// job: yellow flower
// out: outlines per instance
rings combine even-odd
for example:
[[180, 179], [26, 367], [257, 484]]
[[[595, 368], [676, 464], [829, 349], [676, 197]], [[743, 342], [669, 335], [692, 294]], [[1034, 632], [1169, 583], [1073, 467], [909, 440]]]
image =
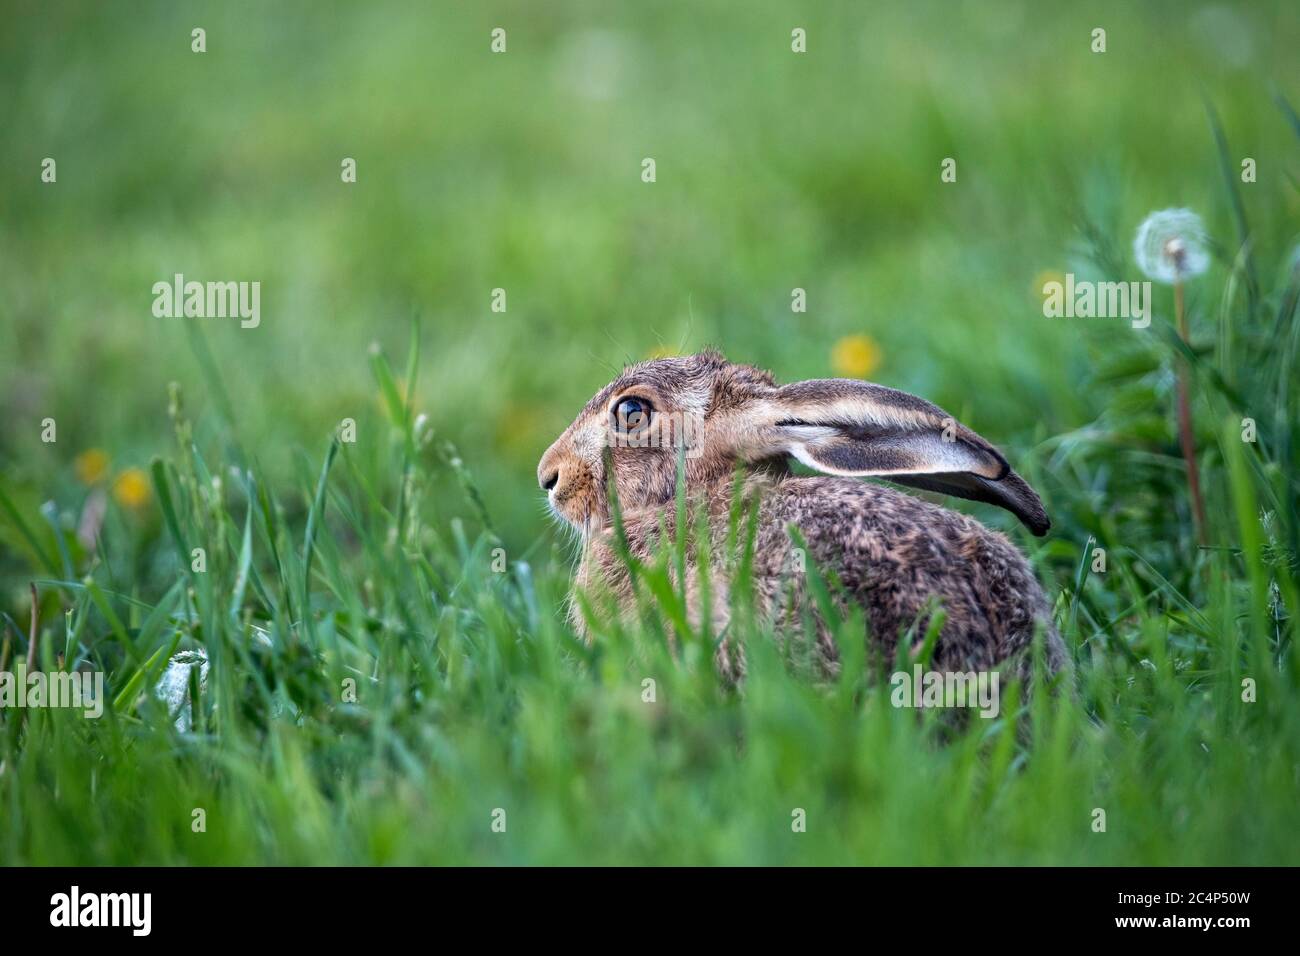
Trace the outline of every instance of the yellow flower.
[[108, 454], [101, 449], [93, 448], [78, 455], [74, 461], [74, 469], [78, 478], [83, 484], [90, 485], [96, 484], [106, 476], [110, 461]]
[[150, 498], [150, 484], [144, 471], [137, 468], [131, 468], [122, 472], [115, 480], [112, 487], [113, 496], [120, 505], [133, 510], [137, 510], [145, 506]]
[[843, 377], [860, 378], [867, 378], [880, 366], [882, 354], [878, 344], [870, 336], [863, 334], [853, 334], [840, 339], [833, 348], [831, 355], [831, 364], [837, 374]]
[[654, 360], [675, 357], [678, 355], [678, 350], [670, 346], [661, 344], [651, 349], [646, 355], [646, 360]]
[[1034, 298], [1040, 301], [1046, 300], [1049, 294], [1045, 289], [1048, 284], [1055, 283], [1063, 288], [1066, 281], [1065, 275], [1059, 271], [1053, 270], [1046, 270], [1041, 272], [1034, 278], [1031, 293]]

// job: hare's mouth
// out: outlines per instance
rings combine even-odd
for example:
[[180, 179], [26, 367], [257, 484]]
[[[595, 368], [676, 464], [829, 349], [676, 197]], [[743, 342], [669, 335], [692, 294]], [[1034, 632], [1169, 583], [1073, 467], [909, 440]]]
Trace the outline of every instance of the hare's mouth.
[[553, 491], [547, 495], [548, 508], [554, 516], [572, 529], [585, 540], [604, 531], [604, 523], [594, 509], [581, 507], [570, 497], [557, 500]]

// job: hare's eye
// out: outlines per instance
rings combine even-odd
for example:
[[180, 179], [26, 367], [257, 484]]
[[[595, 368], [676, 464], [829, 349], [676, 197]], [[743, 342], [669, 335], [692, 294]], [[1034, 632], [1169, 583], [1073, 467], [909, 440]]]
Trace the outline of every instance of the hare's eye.
[[619, 433], [629, 435], [635, 435], [643, 430], [649, 425], [652, 409], [651, 403], [643, 399], [634, 397], [623, 398], [617, 405], [614, 414], [614, 426]]

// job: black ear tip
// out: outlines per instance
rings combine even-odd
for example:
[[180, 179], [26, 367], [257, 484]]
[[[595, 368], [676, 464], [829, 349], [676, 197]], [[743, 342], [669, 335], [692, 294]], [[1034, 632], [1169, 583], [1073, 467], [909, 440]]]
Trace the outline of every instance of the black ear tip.
[[1009, 472], [1003, 481], [990, 485], [997, 489], [997, 497], [991, 500], [1011, 511], [1035, 536], [1042, 537], [1046, 535], [1052, 524], [1038, 495], [1016, 472]]
[[1039, 508], [1032, 511], [1021, 511], [1017, 515], [1025, 526], [1037, 537], [1044, 537], [1051, 528], [1051, 522], [1045, 511]]

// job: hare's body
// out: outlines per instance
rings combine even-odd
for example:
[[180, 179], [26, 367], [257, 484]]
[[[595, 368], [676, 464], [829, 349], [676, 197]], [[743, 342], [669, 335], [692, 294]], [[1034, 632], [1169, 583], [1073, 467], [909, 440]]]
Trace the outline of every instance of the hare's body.
[[[577, 587], [611, 595], [621, 614], [633, 613], [637, 596], [614, 536], [609, 490], [616, 487], [629, 549], [640, 560], [654, 556], [664, 532], [676, 538], [674, 501], [681, 463], [692, 515], [706, 514], [712, 554], [706, 609], [698, 569], [687, 561], [688, 614], [711, 619], [715, 634], [726, 634], [717, 663], [730, 677], [743, 674], [744, 661], [728, 631], [730, 568], [736, 567], [728, 516], [759, 502], [752, 575], [758, 612], [786, 641], [797, 642], [827, 677], [838, 671], [838, 650], [810, 595], [806, 569], [828, 572], [840, 582], [840, 601], [864, 608], [872, 647], [892, 656], [902, 635], [921, 641], [935, 607], [945, 615], [929, 666], [938, 671], [981, 671], [1006, 667], [1026, 675], [1035, 632], [1042, 631], [1045, 665], [1053, 672], [1068, 666], [1067, 655], [1051, 622], [1048, 602], [1025, 559], [1006, 537], [959, 513], [852, 476], [873, 476], [935, 492], [996, 504], [1014, 513], [1037, 536], [1051, 525], [1038, 497], [992, 445], [935, 406], [912, 395], [862, 381], [835, 379], [777, 385], [769, 373], [707, 353], [635, 364], [597, 395], [540, 460], [537, 477], [556, 513], [580, 530], [584, 546]], [[791, 458], [835, 477], [793, 477], [788, 467]], [[809, 553], [797, 555], [789, 527], [797, 527]], [[749, 472], [734, 503], [736, 468]], [[586, 635], [588, 623], [575, 614], [575, 625]], [[702, 553], [687, 534], [689, 554]], [[804, 634], [808, 620], [817, 633]]]
[[[1003, 536], [968, 517], [892, 489], [848, 478], [776, 477], [748, 481], [744, 493], [758, 497], [759, 517], [752, 558], [753, 597], [759, 622], [770, 623], [791, 645], [792, 656], [811, 660], [823, 676], [837, 675], [839, 652], [807, 587], [807, 570], [833, 573], [841, 585], [836, 597], [853, 601], [865, 610], [867, 637], [885, 661], [893, 661], [900, 635], [909, 634], [917, 644], [923, 639], [932, 609], [941, 607], [945, 617], [929, 666], [938, 671], [987, 671], [1010, 664], [1016, 674], [1027, 677], [1034, 631], [1042, 629], [1044, 664], [1050, 673], [1063, 668], [1068, 659], [1053, 625], [1046, 598], [1022, 554]], [[707, 494], [713, 560], [708, 575], [711, 632], [726, 635], [731, 612], [730, 575], [738, 556], [726, 551], [732, 484], [719, 481]], [[609, 533], [595, 538], [585, 550], [577, 579], [596, 594], [608, 588], [625, 614], [631, 614], [635, 603], [627, 570]], [[623, 520], [630, 552], [642, 561], [654, 560], [663, 533], [676, 534], [672, 508], [628, 511]], [[696, 625], [704, 613], [700, 576], [693, 566], [687, 570], [686, 592], [689, 616]], [[727, 642], [718, 660], [729, 679], [742, 676], [744, 659]], [[789, 527], [797, 528], [809, 553], [797, 556]], [[585, 634], [585, 623], [576, 612], [572, 623]], [[805, 633], [807, 620], [815, 622], [816, 634]]]

